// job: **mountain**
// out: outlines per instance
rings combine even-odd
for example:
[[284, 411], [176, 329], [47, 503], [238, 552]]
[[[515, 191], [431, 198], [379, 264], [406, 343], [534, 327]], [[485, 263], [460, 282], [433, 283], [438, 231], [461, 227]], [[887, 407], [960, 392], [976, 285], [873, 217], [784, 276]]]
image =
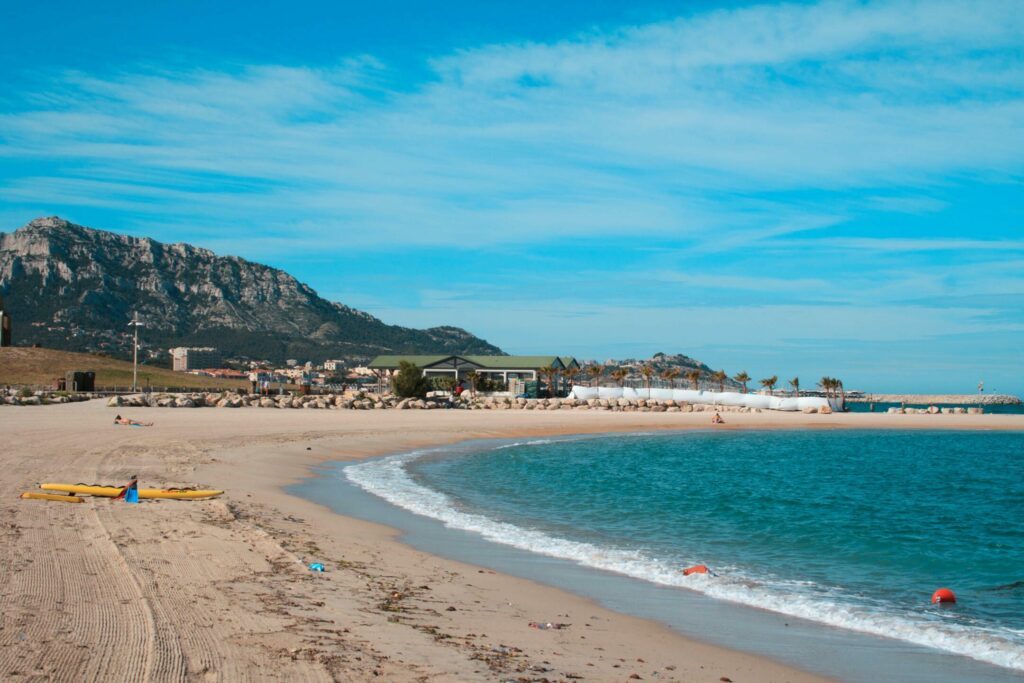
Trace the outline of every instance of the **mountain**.
[[56, 217], [38, 218], [12, 233], [0, 233], [0, 293], [13, 320], [14, 345], [36, 344], [59, 349], [127, 355], [132, 351], [128, 325], [134, 311], [145, 324], [140, 333], [141, 358], [166, 359], [166, 349], [176, 346], [215, 346], [226, 357], [243, 357], [280, 362], [287, 358], [318, 361], [330, 358], [364, 360], [380, 353], [502, 354], [500, 349], [460, 328], [446, 326], [420, 330], [387, 324], [362, 311], [321, 298], [314, 290], [283, 271], [235, 257], [224, 257], [187, 244], [168, 244], [79, 226]]

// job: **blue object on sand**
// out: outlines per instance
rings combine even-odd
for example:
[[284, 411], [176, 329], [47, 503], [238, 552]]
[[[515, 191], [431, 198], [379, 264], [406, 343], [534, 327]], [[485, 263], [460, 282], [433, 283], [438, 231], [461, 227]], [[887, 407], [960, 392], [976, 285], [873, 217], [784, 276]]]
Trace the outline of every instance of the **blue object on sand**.
[[319, 572], [325, 572], [325, 566], [321, 563], [310, 563], [308, 568], [312, 571]]
[[124, 500], [128, 503], [139, 503], [139, 496], [137, 487], [132, 486], [128, 488], [125, 494]]

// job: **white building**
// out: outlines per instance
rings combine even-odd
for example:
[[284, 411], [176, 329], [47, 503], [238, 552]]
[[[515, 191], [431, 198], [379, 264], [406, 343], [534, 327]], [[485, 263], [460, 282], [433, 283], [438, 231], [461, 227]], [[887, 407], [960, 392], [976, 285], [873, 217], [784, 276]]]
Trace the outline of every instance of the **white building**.
[[222, 361], [221, 353], [214, 347], [177, 347], [168, 350], [172, 357], [172, 370], [177, 371], [184, 371], [207, 368], [218, 368]]

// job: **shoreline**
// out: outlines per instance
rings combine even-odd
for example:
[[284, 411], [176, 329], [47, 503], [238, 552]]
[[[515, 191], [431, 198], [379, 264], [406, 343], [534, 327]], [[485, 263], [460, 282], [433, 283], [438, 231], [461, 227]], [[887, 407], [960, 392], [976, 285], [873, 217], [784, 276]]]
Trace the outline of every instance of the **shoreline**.
[[[158, 425], [150, 430], [111, 427], [111, 410], [93, 403], [12, 409], [19, 419], [8, 427], [14, 446], [0, 457], [6, 491], [28, 490], [39, 481], [119, 481], [134, 473], [159, 485], [200, 485], [227, 489], [225, 498], [201, 503], [121, 505], [102, 500], [73, 505], [6, 500], [1, 504], [4, 541], [0, 559], [11, 570], [3, 577], [0, 670], [9, 681], [39, 675], [80, 678], [127, 670], [143, 679], [208, 674], [214, 679], [277, 677], [422, 680], [562, 679], [570, 675], [599, 680], [651, 679], [672, 680], [824, 680], [768, 658], [697, 642], [653, 621], [614, 612], [578, 595], [420, 551], [401, 543], [396, 530], [338, 514], [282, 489], [311, 475], [318, 465], [473, 439], [708, 428], [705, 414], [512, 413], [487, 411], [397, 412], [145, 410]], [[1021, 416], [841, 416], [736, 414], [726, 428], [1024, 429]], [[561, 631], [530, 629], [527, 623], [544, 619], [574, 624]], [[307, 571], [304, 560], [328, 563], [326, 575]], [[112, 597], [126, 607], [112, 614], [106, 606]]]

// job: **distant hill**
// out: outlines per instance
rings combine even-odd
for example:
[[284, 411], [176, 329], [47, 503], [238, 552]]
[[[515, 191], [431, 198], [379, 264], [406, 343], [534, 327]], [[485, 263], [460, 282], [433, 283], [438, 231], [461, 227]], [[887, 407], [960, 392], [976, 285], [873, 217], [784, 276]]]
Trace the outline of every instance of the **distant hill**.
[[[603, 362], [605, 367], [623, 367], [628, 369], [634, 379], [640, 376], [640, 368], [644, 366], [650, 366], [654, 368], [657, 377], [663, 371], [673, 369], [679, 371], [680, 375], [675, 384], [681, 386], [689, 386], [685, 377], [686, 372], [692, 370], [698, 370], [701, 374], [699, 381], [702, 388], [714, 388], [718, 385], [711, 377], [714, 370], [704, 363], [683, 354], [669, 354], [658, 352], [648, 359], [610, 359]], [[723, 383], [723, 388], [731, 390], [739, 389], [741, 385], [729, 376]], [[751, 387], [756, 383], [750, 382]]]
[[176, 346], [215, 346], [227, 357], [245, 357], [280, 362], [288, 358], [317, 361], [333, 358], [359, 360], [386, 353], [502, 354], [500, 349], [460, 328], [446, 326], [421, 330], [389, 325], [364, 312], [321, 298], [314, 290], [283, 271], [235, 257], [220, 257], [209, 251], [186, 244], [170, 244], [83, 227], [55, 217], [36, 219], [12, 233], [0, 233], [0, 293], [13, 319], [14, 345], [40, 344], [47, 347], [79, 351], [102, 351], [127, 358], [131, 349], [127, 325], [135, 310], [146, 324], [139, 342], [144, 344], [143, 358], [153, 355], [166, 359], [165, 349]]
[[[128, 388], [132, 381], [132, 362], [94, 355], [41, 348], [19, 347], [0, 348], [0, 385], [35, 385], [52, 386], [55, 379], [72, 370], [96, 371], [96, 387], [110, 388], [115, 387]], [[248, 381], [197, 376], [141, 364], [138, 369], [139, 387], [144, 388], [183, 387], [200, 389], [217, 388], [249, 388]]]

